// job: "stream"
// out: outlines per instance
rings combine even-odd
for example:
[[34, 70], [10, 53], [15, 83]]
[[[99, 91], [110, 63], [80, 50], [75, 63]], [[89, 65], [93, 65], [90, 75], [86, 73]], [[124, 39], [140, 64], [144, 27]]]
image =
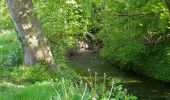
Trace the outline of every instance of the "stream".
[[[116, 66], [112, 65], [101, 58], [96, 54], [90, 51], [87, 51], [83, 50], [78, 52], [77, 53], [69, 58], [71, 64], [73, 69], [79, 74], [84, 77], [89, 77], [89, 74], [88, 69], [90, 69], [92, 73], [93, 72], [97, 72], [97, 76], [98, 78], [102, 78], [104, 73], [106, 73], [108, 78], [109, 77], [119, 79], [123, 81], [123, 87], [127, 89], [129, 94], [132, 94], [138, 97], [138, 100], [170, 100], [170, 86], [168, 83], [164, 83], [160, 81], [155, 80], [151, 78], [146, 77], [141, 75], [137, 75], [133, 73], [123, 71], [117, 68]], [[102, 80], [101, 83], [103, 82]]]

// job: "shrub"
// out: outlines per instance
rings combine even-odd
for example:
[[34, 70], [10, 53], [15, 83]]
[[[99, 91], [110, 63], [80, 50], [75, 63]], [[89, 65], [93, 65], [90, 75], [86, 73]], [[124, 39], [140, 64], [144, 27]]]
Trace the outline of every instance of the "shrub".
[[0, 67], [4, 67], [5, 66], [7, 67], [14, 66], [22, 64], [22, 52], [19, 41], [17, 39], [16, 32], [7, 30], [3, 30], [1, 34], [0, 35], [0, 55], [1, 53], [0, 58]]

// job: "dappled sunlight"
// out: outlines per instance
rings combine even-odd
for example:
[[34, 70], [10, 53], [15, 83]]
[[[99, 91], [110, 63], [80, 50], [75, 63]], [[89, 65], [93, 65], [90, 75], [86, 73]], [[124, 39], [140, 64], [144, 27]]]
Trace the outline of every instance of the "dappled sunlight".
[[2, 84], [3, 85], [9, 87], [24, 88], [25, 86], [24, 85], [20, 85], [12, 83], [13, 82], [1, 81], [0, 86], [0, 88]]
[[144, 81], [134, 80], [129, 80], [127, 81], [123, 81], [123, 83], [128, 84], [132, 84], [130, 83], [134, 84], [138, 83], [137, 84], [139, 83], [142, 84], [143, 82]]
[[66, 0], [66, 3], [71, 4], [77, 4], [75, 0]]
[[51, 86], [55, 83], [54, 82], [46, 81], [42, 82], [39, 82], [35, 84], [38, 86]]
[[117, 100], [169, 100], [170, 96], [170, 83], [164, 83], [166, 82], [170, 82], [170, 48], [170, 1], [168, 0], [42, 0], [1, 0], [0, 5], [1, 9], [0, 10], [0, 99], [5, 100], [80, 100], [101, 100], [105, 99], [110, 100], [114, 99]]
[[36, 55], [37, 59], [42, 60], [44, 57], [44, 51], [43, 53], [42, 49], [38, 49], [36, 53]]
[[38, 41], [39, 41], [36, 36], [29, 36], [27, 40], [31, 48], [35, 48], [38, 47]]
[[18, 34], [19, 41], [21, 42], [23, 51], [24, 59], [23, 63], [26, 65], [32, 65], [36, 63], [39, 63], [48, 64], [49, 67], [53, 67], [55, 66], [55, 62], [51, 53], [51, 51], [48, 46], [47, 42], [41, 28], [41, 26], [36, 15], [34, 15], [34, 11], [33, 1], [29, 0], [30, 1], [21, 1], [15, 0], [17, 1], [8, 1], [7, 4], [8, 7], [15, 27]]
[[78, 52], [81, 52], [79, 53], [87, 51], [89, 47], [88, 43], [87, 43], [84, 41], [78, 41], [77, 48], [78, 46]]
[[32, 28], [32, 24], [30, 23], [26, 23], [28, 24], [22, 24], [22, 28], [25, 30]]

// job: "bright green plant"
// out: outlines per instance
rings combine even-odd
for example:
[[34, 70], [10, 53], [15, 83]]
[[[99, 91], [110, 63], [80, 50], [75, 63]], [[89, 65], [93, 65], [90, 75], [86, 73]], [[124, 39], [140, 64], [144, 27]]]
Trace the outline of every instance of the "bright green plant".
[[22, 63], [22, 52], [19, 42], [16, 37], [16, 32], [12, 31], [2, 30], [4, 31], [0, 30], [2, 31], [0, 35], [0, 55], [1, 53], [0, 58], [0, 67], [5, 67], [6, 65], [6, 67], [10, 66], [14, 66], [18, 65]]
[[11, 24], [11, 19], [7, 8], [5, 0], [1, 0], [0, 5], [0, 9], [1, 7], [0, 12], [0, 33], [2, 30], [6, 30], [13, 29], [12, 22]]

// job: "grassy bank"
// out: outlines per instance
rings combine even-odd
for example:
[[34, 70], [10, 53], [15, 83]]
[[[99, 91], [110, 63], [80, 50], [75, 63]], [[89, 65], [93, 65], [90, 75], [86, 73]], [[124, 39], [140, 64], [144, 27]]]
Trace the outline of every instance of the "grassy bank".
[[29, 68], [19, 67], [8, 70], [1, 70], [3, 75], [0, 76], [1, 77], [0, 88], [0, 96], [1, 100], [51, 100], [90, 100], [94, 99], [101, 100], [109, 99], [122, 100], [136, 100], [136, 97], [127, 94], [127, 91], [123, 89], [121, 84], [116, 80], [111, 81], [110, 84], [111, 88], [107, 89], [106, 89], [104, 84], [96, 84], [94, 89], [90, 84], [95, 84], [89, 80], [90, 83], [87, 84], [85, 81], [82, 81], [81, 77], [77, 75], [71, 69], [64, 67], [60, 68], [56, 71], [52, 73], [47, 71], [43, 69], [43, 66], [37, 65]]

